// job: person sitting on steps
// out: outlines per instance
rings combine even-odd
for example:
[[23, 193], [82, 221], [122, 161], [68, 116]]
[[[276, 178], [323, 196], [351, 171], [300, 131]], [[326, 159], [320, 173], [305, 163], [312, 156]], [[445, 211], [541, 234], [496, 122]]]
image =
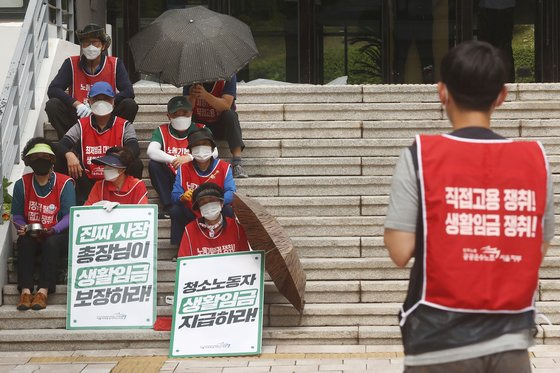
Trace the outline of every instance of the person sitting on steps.
[[79, 120], [64, 136], [58, 145], [60, 153], [56, 168], [58, 172], [67, 174], [76, 180], [77, 188], [77, 200], [80, 205], [86, 200], [95, 181], [103, 179], [103, 166], [92, 163], [93, 159], [105, 155], [106, 150], [115, 146], [125, 146], [132, 152], [134, 159], [129, 168], [129, 173], [138, 179], [142, 178], [143, 164], [139, 158], [140, 150], [134, 127], [130, 122], [123, 118], [114, 115], [113, 110], [115, 93], [108, 82], [97, 82], [90, 88], [89, 99], [92, 104], [93, 115]]
[[192, 106], [185, 96], [177, 96], [170, 99], [167, 105], [167, 116], [170, 121], [161, 125], [153, 131], [151, 141], [148, 146], [147, 150], [147, 154], [150, 159], [148, 167], [151, 182], [159, 197], [160, 202], [163, 206], [163, 210], [159, 215], [160, 218], [170, 218], [169, 212], [173, 204], [171, 200], [171, 194], [177, 171], [180, 165], [192, 161], [192, 157], [188, 148], [188, 135], [194, 130], [205, 126], [192, 121]]
[[[46, 308], [48, 295], [56, 292], [56, 281], [61, 257], [68, 252], [68, 232], [70, 207], [75, 205], [75, 193], [73, 181], [70, 177], [53, 171], [53, 167], [56, 157], [53, 144], [49, 141], [41, 137], [31, 139], [25, 146], [22, 153], [22, 158], [26, 166], [32, 167], [33, 172], [26, 174], [14, 184], [11, 210], [12, 220], [18, 235], [17, 243], [18, 255], [17, 259], [18, 289], [20, 293], [20, 299], [17, 305], [17, 309], [22, 311], [30, 309], [39, 310]], [[37, 255], [41, 255], [40, 274], [37, 293], [33, 296], [33, 274]], [[31, 229], [35, 224], [40, 226], [36, 229]]]
[[227, 216], [233, 217], [233, 210], [231, 205], [236, 187], [230, 164], [217, 158], [216, 147], [211, 131], [207, 128], [201, 128], [191, 133], [188, 137], [188, 146], [194, 161], [183, 164], [179, 167], [173, 188], [172, 195], [173, 206], [170, 211], [171, 219], [171, 245], [179, 245], [185, 225], [200, 216], [200, 212], [192, 207], [192, 193], [201, 185], [206, 182], [212, 182], [224, 189], [223, 213]]
[[93, 84], [100, 81], [108, 81], [114, 91], [118, 90], [115, 101], [114, 115], [133, 122], [138, 110], [138, 106], [134, 99], [134, 91], [124, 64], [120, 59], [107, 55], [107, 50], [110, 46], [111, 40], [102, 27], [95, 24], [89, 24], [77, 33], [82, 52], [81, 56], [71, 56], [64, 61], [57, 74], [50, 84], [47, 92], [49, 99], [46, 104], [45, 108], [49, 121], [56, 131], [59, 141], [63, 136], [80, 118], [91, 116], [91, 103], [88, 99], [88, 92]]

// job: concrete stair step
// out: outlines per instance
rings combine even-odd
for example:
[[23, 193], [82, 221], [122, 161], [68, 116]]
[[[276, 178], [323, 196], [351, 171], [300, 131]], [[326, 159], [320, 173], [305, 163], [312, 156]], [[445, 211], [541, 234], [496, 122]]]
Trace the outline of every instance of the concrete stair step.
[[[77, 345], [79, 349], [90, 350], [110, 350], [128, 348], [169, 348], [170, 332], [159, 332], [148, 329], [100, 330], [81, 330], [45, 329], [39, 333], [35, 330], [21, 330], [13, 329], [3, 331], [0, 335], [0, 350], [5, 351], [67, 350], [74, 350]], [[346, 345], [350, 344], [375, 345], [387, 344], [396, 345], [401, 344], [399, 327], [395, 326], [329, 326], [325, 327], [264, 327], [263, 332], [263, 345], [284, 345], [288, 344], [301, 345]], [[539, 333], [536, 338], [537, 344], [560, 344], [560, 325], [545, 325], [539, 328]]]
[[[409, 278], [410, 272], [409, 268], [400, 268], [396, 267], [389, 258], [301, 258], [301, 262], [307, 276], [307, 281], [332, 280], [405, 280]], [[541, 267], [540, 274], [540, 279], [557, 279], [560, 272], [560, 257], [546, 257]], [[175, 277], [175, 263], [164, 261], [158, 261], [158, 281], [173, 281]], [[411, 263], [407, 266], [410, 267]]]
[[[346, 85], [340, 86], [297, 84], [269, 85], [251, 85], [238, 83], [236, 102], [240, 104], [245, 103], [254, 103], [323, 102], [327, 103], [334, 102], [435, 102], [440, 103], [437, 94], [436, 85], [405, 84], [401, 85]], [[542, 100], [540, 101], [560, 100], [560, 84], [556, 83], [512, 83], [507, 85], [508, 91], [507, 101], [514, 101], [518, 100], [527, 101]], [[134, 85], [137, 102], [143, 104], [165, 104], [173, 96], [182, 94], [182, 89], [167, 84], [163, 85], [147, 82], [139, 82]]]
[[[309, 303], [356, 303], [360, 301], [360, 297], [366, 295], [360, 293], [360, 281], [315, 281], [307, 280], [305, 300]], [[406, 285], [399, 282], [392, 281], [388, 281], [389, 283], [382, 284], [368, 285], [372, 292], [376, 292], [379, 287], [389, 294], [389, 289], [394, 289], [395, 294], [392, 299], [399, 301], [404, 300], [404, 291], [406, 291]], [[278, 291], [273, 283], [269, 279], [265, 283], [265, 304], [284, 304], [288, 302]], [[157, 293], [158, 305], [162, 306], [166, 304], [165, 297], [174, 293], [174, 281], [164, 281], [159, 277], [157, 288]], [[19, 298], [19, 293], [15, 284], [8, 284], [3, 287], [3, 304], [13, 306], [17, 305]], [[50, 305], [59, 305], [67, 303], [67, 291], [68, 289], [66, 285], [57, 285], [56, 292], [50, 295], [48, 301]], [[388, 295], [383, 299], [388, 299]]]

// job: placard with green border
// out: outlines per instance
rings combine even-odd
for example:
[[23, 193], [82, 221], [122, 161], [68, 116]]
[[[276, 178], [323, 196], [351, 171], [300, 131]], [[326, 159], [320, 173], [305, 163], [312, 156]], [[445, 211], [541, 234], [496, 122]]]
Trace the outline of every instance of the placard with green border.
[[157, 205], [119, 205], [109, 212], [98, 206], [80, 206], [71, 208], [70, 215], [66, 329], [101, 329], [152, 328], [156, 317], [157, 293], [157, 263], [158, 209]]
[[191, 256], [178, 259], [177, 264], [173, 310], [173, 318], [169, 357], [229, 356], [256, 355], [261, 353], [264, 291], [264, 251], [247, 251], [224, 254]]

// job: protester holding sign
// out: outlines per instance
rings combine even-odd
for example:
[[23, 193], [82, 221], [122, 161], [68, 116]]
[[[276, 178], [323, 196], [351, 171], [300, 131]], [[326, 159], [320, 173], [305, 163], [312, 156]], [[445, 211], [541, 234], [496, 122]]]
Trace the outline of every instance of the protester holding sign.
[[[48, 294], [55, 292], [60, 256], [68, 251], [68, 232], [70, 207], [75, 205], [75, 191], [72, 179], [65, 175], [54, 172], [53, 167], [56, 158], [53, 145], [46, 139], [38, 137], [30, 140], [23, 149], [22, 156], [24, 163], [32, 168], [33, 172], [26, 174], [15, 183], [14, 187], [11, 211], [13, 223], [16, 228], [18, 237], [17, 241], [18, 255], [17, 263], [18, 275], [18, 289], [21, 293], [17, 309], [22, 310], [34, 309], [39, 310], [46, 308]], [[39, 288], [34, 297], [31, 293], [33, 288], [33, 272], [38, 254], [41, 256]]]
[[108, 149], [115, 146], [125, 146], [133, 153], [133, 161], [129, 168], [129, 173], [137, 178], [142, 178], [143, 165], [139, 158], [140, 150], [134, 127], [130, 122], [123, 118], [114, 115], [113, 111], [115, 92], [108, 82], [97, 82], [90, 87], [89, 98], [93, 115], [82, 118], [67, 132], [59, 143], [61, 157], [57, 162], [57, 170], [70, 176], [76, 180], [78, 204], [86, 200], [93, 185], [98, 180], [103, 179], [103, 166], [92, 163], [93, 159], [103, 156]]
[[150, 178], [152, 185], [158, 194], [160, 201], [163, 206], [163, 210], [160, 214], [160, 218], [169, 218], [169, 211], [173, 205], [171, 198], [171, 194], [177, 171], [180, 166], [185, 163], [191, 162], [193, 158], [188, 148], [188, 136], [193, 130], [204, 127], [204, 125], [192, 122], [192, 106], [185, 96], [177, 96], [170, 99], [167, 105], [167, 116], [170, 122], [161, 125], [153, 131], [151, 141], [147, 149], [147, 154], [150, 159], [148, 166]]
[[116, 206], [120, 204], [146, 204], [148, 203], [146, 186], [142, 180], [137, 179], [129, 174], [130, 167], [134, 161], [133, 155], [127, 148], [121, 147], [113, 147], [108, 149], [106, 155], [102, 157], [94, 159], [92, 163], [103, 168], [104, 179], [97, 181], [93, 187], [85, 205], [101, 205], [109, 212]]
[[249, 251], [249, 244], [243, 227], [239, 224], [235, 218], [229, 217], [222, 213], [224, 202], [224, 192], [221, 187], [211, 182], [206, 182], [199, 186], [194, 192], [192, 198], [193, 202], [192, 205], [193, 209], [200, 212], [203, 216], [191, 222], [185, 227], [179, 250], [178, 257], [229, 253], [243, 251]]
[[194, 160], [184, 164], [179, 167], [173, 188], [172, 195], [173, 206], [170, 211], [171, 219], [171, 244], [176, 245], [180, 243], [183, 230], [187, 223], [194, 220], [200, 216], [200, 212], [192, 207], [192, 193], [201, 185], [206, 182], [211, 182], [221, 187], [224, 191], [222, 212], [227, 216], [233, 217], [233, 210], [231, 205], [236, 188], [232, 173], [230, 164], [217, 158], [216, 145], [211, 131], [207, 128], [201, 128], [188, 135], [188, 146]]

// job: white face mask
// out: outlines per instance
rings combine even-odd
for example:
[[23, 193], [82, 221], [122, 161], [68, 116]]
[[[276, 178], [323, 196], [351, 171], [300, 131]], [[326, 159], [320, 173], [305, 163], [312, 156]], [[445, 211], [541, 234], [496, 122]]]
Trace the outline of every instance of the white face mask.
[[119, 169], [114, 168], [109, 166], [105, 166], [103, 171], [104, 173], [104, 177], [106, 181], [113, 181], [119, 177], [120, 176]]
[[94, 102], [91, 106], [92, 113], [99, 116], [105, 116], [110, 114], [113, 110], [113, 106], [112, 104], [108, 102], [103, 100], [101, 100]]
[[200, 206], [200, 210], [201, 214], [205, 219], [212, 220], [216, 220], [219, 216], [221, 212], [222, 208], [221, 203], [219, 202], [210, 202]]
[[171, 120], [171, 124], [174, 129], [178, 131], [184, 131], [188, 129], [191, 124], [191, 117], [181, 116], [180, 117], [172, 118]]
[[213, 153], [212, 148], [211, 146], [205, 145], [200, 145], [192, 148], [191, 153], [192, 151], [192, 155], [195, 160], [204, 162], [211, 158]]
[[89, 60], [93, 60], [97, 58], [101, 53], [101, 48], [96, 47], [92, 44], [85, 48], [83, 48], [83, 55]]

